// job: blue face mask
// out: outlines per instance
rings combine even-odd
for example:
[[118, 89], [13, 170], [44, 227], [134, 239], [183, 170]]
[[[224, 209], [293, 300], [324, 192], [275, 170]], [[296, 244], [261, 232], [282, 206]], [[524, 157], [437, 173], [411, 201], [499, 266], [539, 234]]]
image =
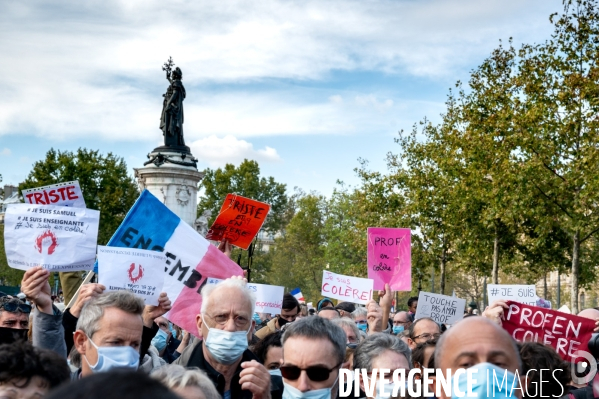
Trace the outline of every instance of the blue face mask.
[[402, 333], [404, 330], [404, 326], [393, 326], [393, 333], [396, 334]]
[[271, 370], [268, 370], [270, 375], [273, 376], [279, 376], [283, 377], [282, 376], [280, 369], [275, 369]]
[[[472, 379], [476, 381], [472, 386], [473, 397], [478, 398], [516, 398], [515, 394], [519, 390], [511, 388], [520, 388], [519, 382], [515, 382], [515, 375], [511, 372], [489, 363], [480, 363], [468, 369], [456, 376], [452, 380], [452, 387], [455, 397], [463, 396], [461, 397], [468, 397], [468, 370], [472, 370]], [[457, 388], [460, 392], [456, 392]]]
[[175, 329], [174, 328], [173, 324], [169, 322], [169, 329], [171, 333], [172, 337], [177, 338], [177, 333]]
[[256, 325], [260, 325], [262, 322], [262, 321], [259, 315], [257, 314], [259, 313], [254, 313], [253, 318], [254, 322], [255, 320]]
[[151, 343], [159, 352], [163, 350], [166, 347], [167, 343], [168, 334], [161, 329], [159, 329], [156, 335], [152, 340]]
[[245, 331], [238, 331], [232, 332], [209, 327], [206, 325], [209, 331], [208, 336], [204, 341], [207, 348], [210, 353], [217, 362], [226, 365], [232, 364], [240, 358], [245, 350], [248, 348], [248, 342], [247, 335], [252, 326], [251, 322], [249, 329]]
[[331, 399], [331, 392], [333, 387], [337, 384], [338, 375], [334, 383], [330, 388], [326, 388], [302, 392], [288, 384], [283, 380], [284, 390], [282, 395], [282, 399]]
[[96, 373], [99, 372], [105, 372], [117, 368], [121, 368], [133, 370], [137, 370], [139, 365], [140, 355], [136, 350], [129, 346], [105, 347], [99, 347], [88, 337], [89, 340], [96, 349], [98, 355], [98, 359], [95, 365], [91, 365], [88, 361], [85, 355], [83, 356], [88, 364], [92, 372]]
[[356, 324], [359, 329], [360, 330], [366, 332], [367, 328], [367, 323], [358, 323]]

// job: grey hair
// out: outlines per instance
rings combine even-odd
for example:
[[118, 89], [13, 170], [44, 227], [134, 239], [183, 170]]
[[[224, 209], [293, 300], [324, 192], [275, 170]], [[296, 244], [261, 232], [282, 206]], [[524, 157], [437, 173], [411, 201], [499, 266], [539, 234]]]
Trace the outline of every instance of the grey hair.
[[116, 308], [128, 313], [139, 316], [141, 319], [145, 305], [144, 300], [129, 291], [121, 290], [102, 294], [95, 298], [93, 298], [84, 305], [81, 311], [80, 316], [77, 322], [76, 329], [83, 331], [90, 339], [99, 329], [98, 323], [103, 316], [106, 308]]
[[367, 316], [367, 312], [366, 308], [362, 307], [357, 307], [352, 313], [352, 314], [355, 320], [358, 317], [362, 316], [366, 317]]
[[191, 368], [187, 369], [180, 365], [168, 364], [150, 373], [151, 377], [156, 380], [157, 380], [170, 389], [190, 387], [197, 387], [201, 389], [206, 399], [221, 399], [221, 397], [213, 383], [206, 374], [206, 373], [198, 368]]
[[311, 339], [325, 339], [331, 342], [333, 345], [336, 358], [338, 364], [342, 364], [345, 358], [347, 338], [346, 334], [341, 327], [322, 317], [306, 317], [292, 323], [289, 323], [282, 337], [282, 343], [283, 347], [288, 339], [295, 337], [303, 337]]
[[238, 289], [241, 294], [245, 296], [246, 300], [250, 302], [251, 308], [250, 316], [254, 314], [255, 309], [256, 297], [255, 293], [249, 289], [245, 280], [234, 278], [230, 278], [215, 284], [208, 284], [203, 287], [201, 291], [202, 300], [201, 313], [205, 314], [208, 308], [210, 297], [217, 289], [226, 288], [233, 288]]
[[376, 333], [369, 336], [357, 346], [354, 356], [353, 369], [367, 369], [369, 372], [372, 371], [372, 363], [375, 358], [381, 355], [384, 351], [389, 350], [402, 355], [407, 359], [409, 370], [411, 367], [411, 351], [407, 345], [399, 338], [393, 335], [384, 333]]
[[353, 320], [348, 318], [342, 317], [344, 318], [335, 319], [331, 320], [332, 323], [337, 325], [343, 329], [343, 327], [346, 327], [353, 331], [359, 343], [360, 341], [361, 336], [360, 335], [360, 331]]

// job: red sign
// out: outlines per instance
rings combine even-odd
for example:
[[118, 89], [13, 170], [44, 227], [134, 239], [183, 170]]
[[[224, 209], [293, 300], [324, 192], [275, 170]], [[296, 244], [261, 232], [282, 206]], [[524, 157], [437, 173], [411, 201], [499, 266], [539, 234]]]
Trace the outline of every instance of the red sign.
[[270, 209], [270, 205], [234, 194], [228, 194], [218, 216], [205, 237], [209, 240], [220, 241], [226, 240], [232, 244], [243, 249], [247, 249], [261, 228]]
[[579, 350], [588, 352], [588, 343], [595, 327], [595, 320], [588, 319], [554, 310], [531, 306], [507, 300], [508, 309], [504, 313], [503, 326], [517, 342], [537, 342], [552, 346], [564, 360], [572, 362], [585, 361], [574, 354]]

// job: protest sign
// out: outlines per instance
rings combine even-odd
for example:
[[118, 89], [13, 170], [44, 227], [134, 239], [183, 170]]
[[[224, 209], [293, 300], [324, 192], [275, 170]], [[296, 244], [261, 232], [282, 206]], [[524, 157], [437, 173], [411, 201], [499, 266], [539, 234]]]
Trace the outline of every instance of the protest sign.
[[365, 304], [372, 298], [373, 284], [373, 280], [369, 279], [353, 277], [341, 275], [326, 271], [323, 271], [323, 278], [321, 288], [321, 294], [326, 297], [338, 299], [349, 302]]
[[451, 325], [464, 318], [464, 312], [466, 304], [466, 300], [460, 298], [438, 294], [425, 292], [421, 291], [418, 298], [418, 304], [415, 316], [416, 320], [424, 317], [428, 317], [439, 323]]
[[158, 299], [163, 287], [165, 275], [164, 271], [166, 259], [165, 255], [159, 252], [139, 249], [98, 246], [98, 282], [106, 287], [106, 291], [128, 290], [143, 298], [147, 305], [158, 306]]
[[163, 291], [167, 293], [172, 303], [172, 308], [166, 316], [173, 323], [197, 336], [196, 316], [199, 312], [202, 300], [200, 293], [201, 289], [206, 283], [207, 276], [225, 279], [234, 275], [242, 276], [243, 272], [241, 268], [172, 212], [159, 200], [148, 191], [144, 190], [108, 243], [109, 247], [139, 248], [162, 252], [166, 257], [165, 277]]
[[222, 206], [219, 214], [206, 235], [206, 239], [216, 241], [221, 241], [226, 240], [232, 244], [243, 249], [247, 250], [252, 241], [259, 231], [263, 224], [270, 209], [270, 205], [234, 194], [228, 194]]
[[46, 269], [53, 271], [67, 271], [92, 270], [95, 261], [100, 211], [81, 208], [46, 205], [16, 204], [10, 204], [5, 213], [4, 228], [5, 250], [9, 266], [18, 269], [25, 270], [39, 265]]
[[578, 350], [589, 351], [588, 344], [595, 327], [595, 321], [590, 319], [564, 313], [559, 311], [531, 306], [513, 301], [507, 301], [508, 309], [504, 311], [503, 328], [509, 332], [515, 340], [522, 342], [532, 341], [552, 346], [563, 359], [570, 362], [577, 362], [586, 360], [575, 355]]
[[369, 227], [367, 230], [367, 253], [368, 277], [374, 281], [374, 290], [385, 290], [385, 284], [389, 284], [392, 291], [411, 291], [411, 230], [404, 228], [377, 228]]
[[[280, 286], [267, 285], [263, 284], [248, 283], [246, 287], [256, 295], [255, 312], [275, 314], [281, 314], [282, 304], [284, 293], [284, 287]], [[207, 284], [215, 284], [224, 280], [215, 278], [208, 278]]]
[[85, 208], [86, 206], [82, 192], [78, 181], [71, 181], [30, 189], [22, 190], [23, 197], [26, 203], [42, 205], [52, 205], [74, 207]]
[[488, 284], [487, 288], [489, 304], [491, 304], [497, 300], [508, 300], [526, 304], [532, 306], [536, 306], [538, 298], [536, 293], [536, 289], [535, 285], [512, 285], [492, 284]]

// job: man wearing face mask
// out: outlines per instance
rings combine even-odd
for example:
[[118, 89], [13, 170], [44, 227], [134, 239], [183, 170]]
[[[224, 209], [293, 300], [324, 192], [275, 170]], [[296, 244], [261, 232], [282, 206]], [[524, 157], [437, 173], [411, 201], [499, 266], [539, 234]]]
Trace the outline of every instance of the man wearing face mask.
[[328, 399], [337, 397], [339, 385], [339, 371], [345, 358], [347, 334], [341, 328], [323, 317], [308, 317], [295, 322], [287, 328], [283, 336], [283, 363], [280, 368], [284, 386], [283, 399], [309, 398], [314, 399]]
[[[440, 368], [451, 381], [453, 396], [457, 396], [467, 390], [468, 384], [468, 370], [477, 382], [472, 384], [473, 397], [484, 398], [490, 397], [499, 398], [522, 398], [522, 388], [525, 384], [525, 375], [521, 374], [522, 368], [518, 350], [514, 341], [506, 331], [486, 318], [480, 317], [470, 317], [459, 321], [440, 338], [434, 353], [436, 367]], [[441, 398], [445, 399], [451, 397], [441, 390]], [[520, 388], [515, 390], [506, 389], [506, 382], [508, 387]], [[518, 370], [520, 380], [516, 380], [515, 374]], [[493, 379], [493, 372], [498, 377]], [[451, 375], [446, 371], [451, 369]]]
[[300, 305], [297, 299], [289, 293], [286, 293], [283, 298], [281, 314], [272, 319], [262, 328], [256, 332], [256, 338], [263, 339], [276, 331], [280, 331], [284, 325], [290, 322], [294, 322], [300, 310]]
[[102, 294], [86, 303], [77, 322], [77, 329], [74, 335], [74, 344], [81, 357], [81, 369], [74, 373], [73, 379], [89, 376], [94, 373], [107, 371], [116, 368], [137, 370], [140, 359], [140, 348], [142, 339], [144, 303], [142, 299], [127, 291], [117, 291]]
[[407, 311], [400, 311], [394, 315], [393, 320], [393, 334], [395, 335], [399, 334], [410, 327], [412, 323], [410, 316]]
[[253, 318], [256, 298], [253, 292], [247, 289], [247, 280], [234, 276], [215, 285], [205, 285], [201, 292], [202, 299], [201, 312], [197, 317], [198, 330], [205, 341], [197, 341], [187, 347], [174, 363], [187, 367], [196, 367], [204, 371], [213, 382], [220, 395], [226, 399], [256, 399], [281, 398], [281, 391], [275, 384], [271, 384], [271, 378], [275, 379], [253, 353], [248, 350], [248, 343], [255, 325]]
[[9, 296], [4, 296], [0, 298], [0, 344], [10, 344], [17, 340], [27, 340], [27, 336], [29, 324], [29, 317], [32, 307], [19, 299]]

